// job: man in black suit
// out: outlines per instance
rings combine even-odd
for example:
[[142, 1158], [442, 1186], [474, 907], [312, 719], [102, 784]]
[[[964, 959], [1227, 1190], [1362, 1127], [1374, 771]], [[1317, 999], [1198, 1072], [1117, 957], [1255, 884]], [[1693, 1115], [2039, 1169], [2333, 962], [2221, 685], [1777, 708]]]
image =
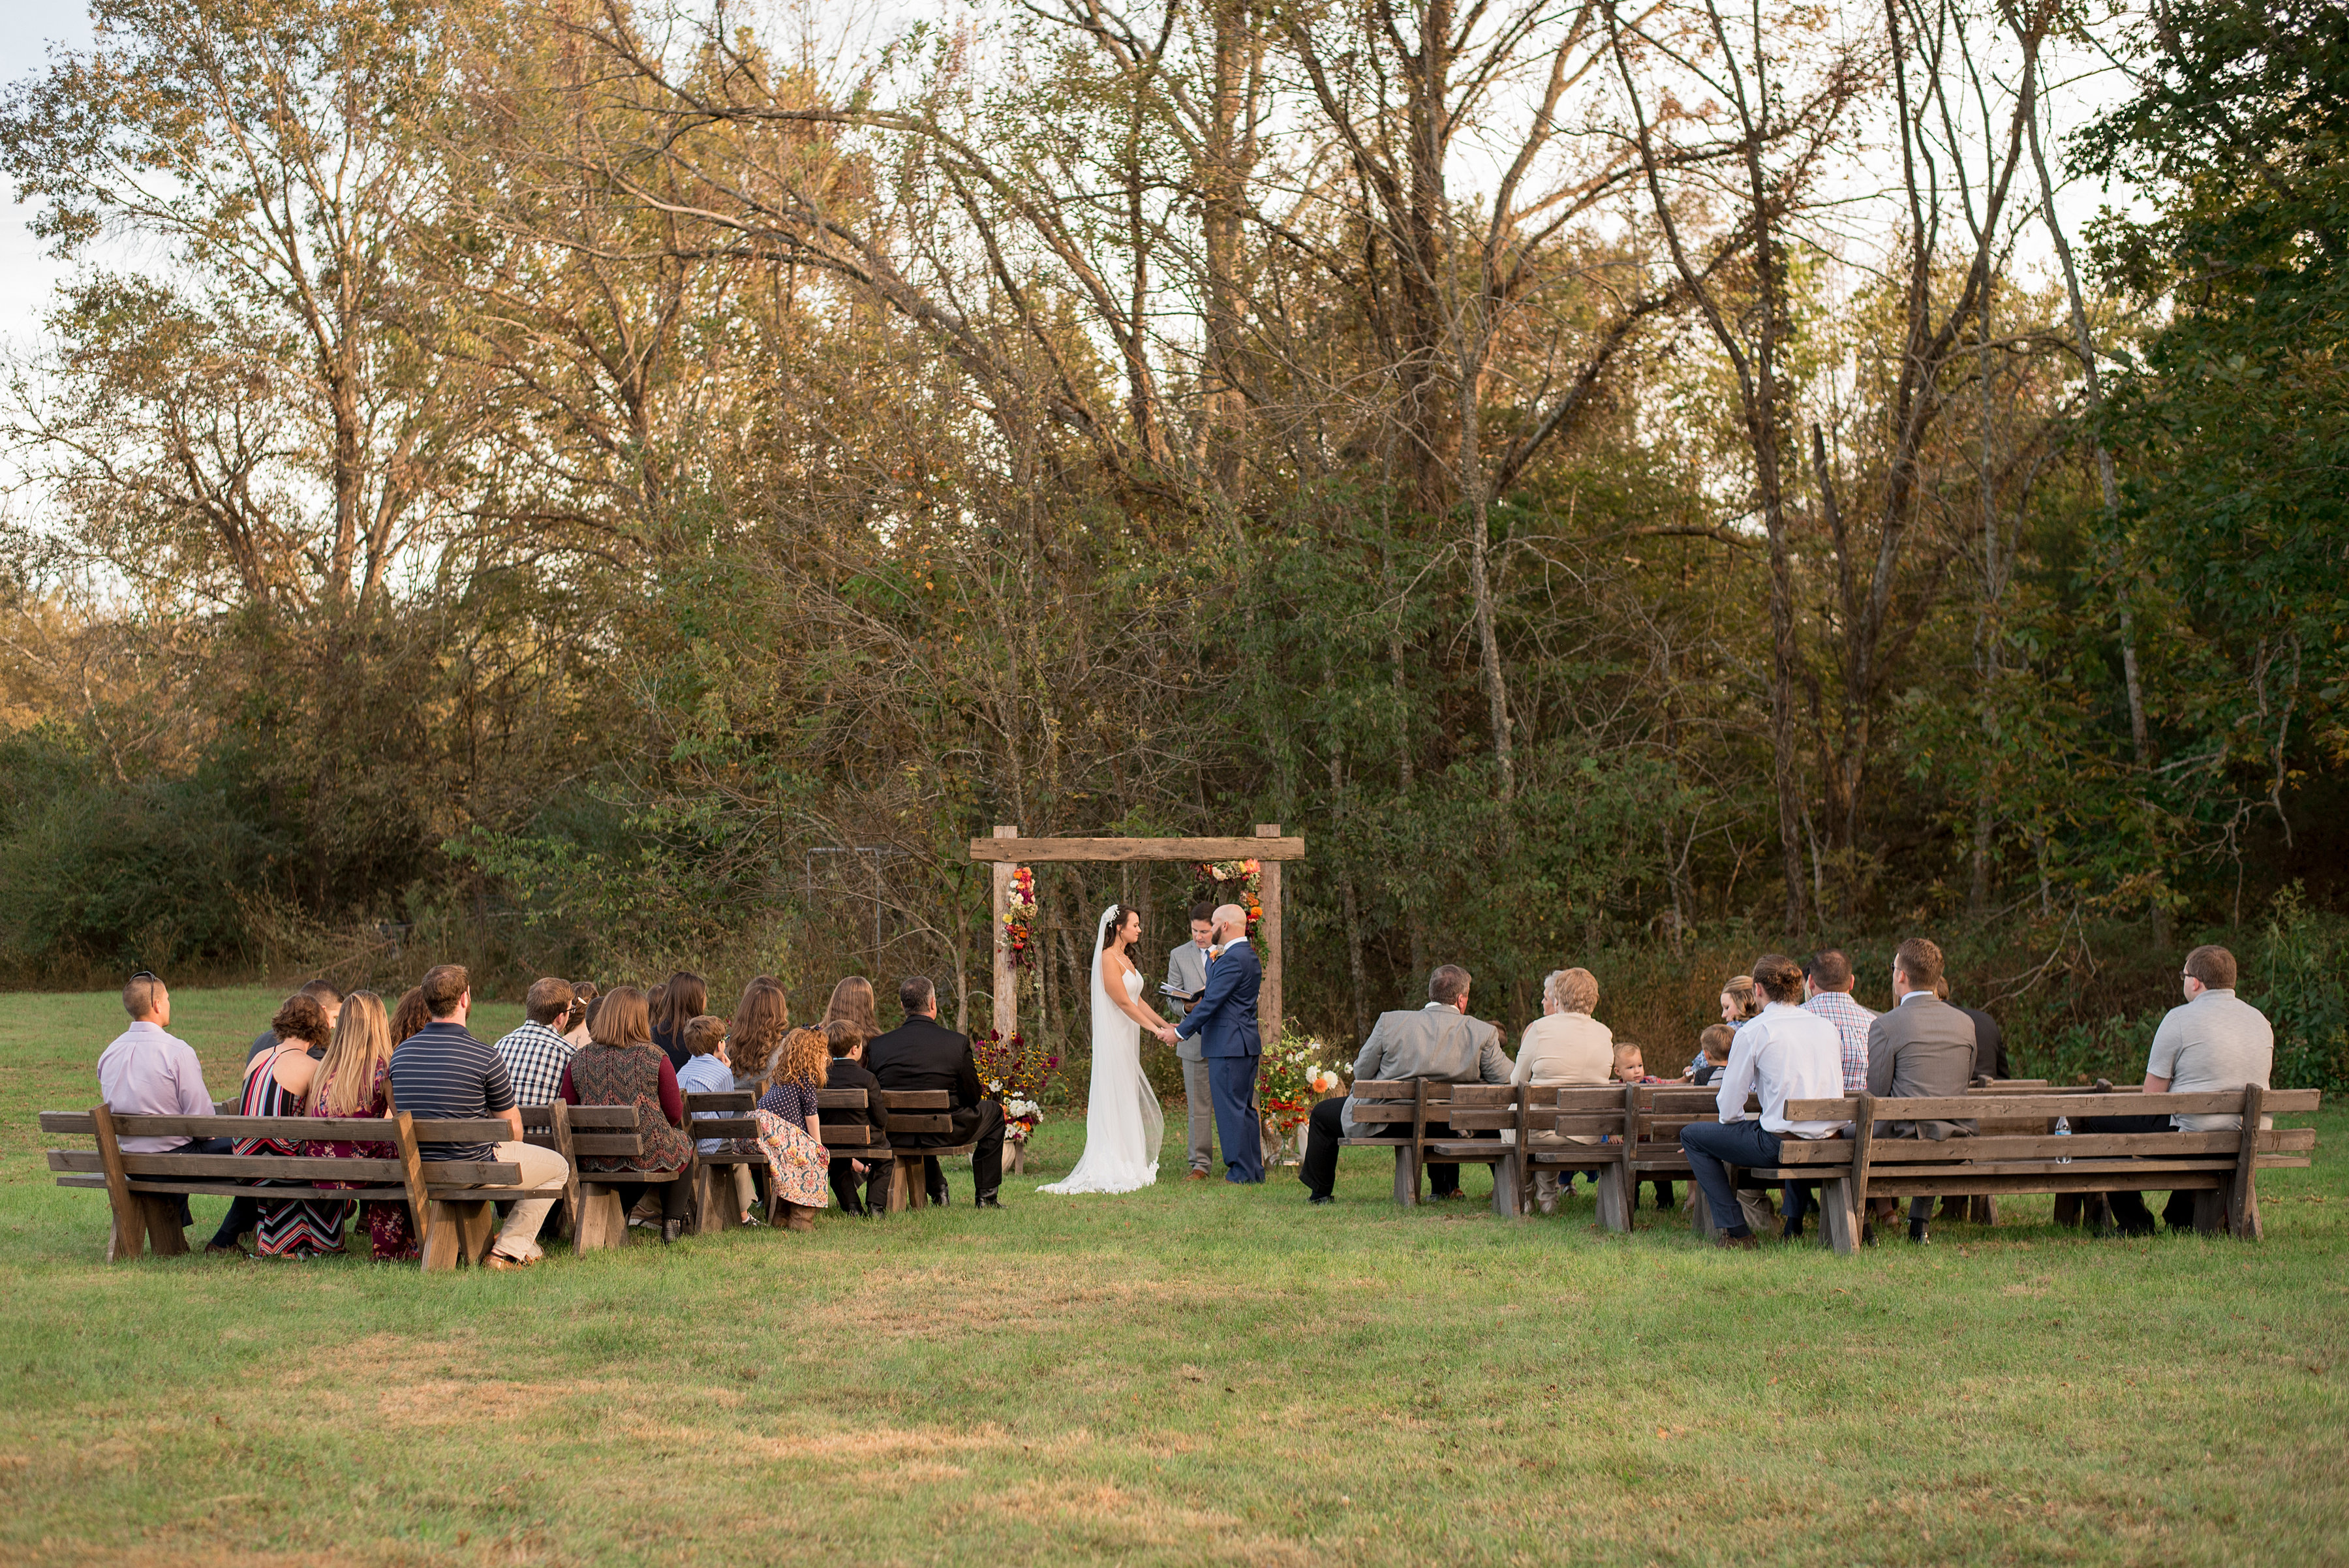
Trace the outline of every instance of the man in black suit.
[[[892, 1135], [893, 1146], [910, 1147], [975, 1145], [972, 1157], [977, 1206], [997, 1209], [1005, 1129], [1000, 1104], [982, 1098], [973, 1054], [968, 1037], [937, 1024], [935, 989], [926, 978], [916, 976], [902, 980], [898, 995], [906, 1018], [900, 1026], [875, 1038], [865, 1048], [865, 1064], [883, 1089], [896, 1091], [945, 1090], [950, 1095], [951, 1129], [945, 1135]], [[932, 1203], [947, 1203], [947, 1184], [936, 1158], [925, 1161], [926, 1187]]]

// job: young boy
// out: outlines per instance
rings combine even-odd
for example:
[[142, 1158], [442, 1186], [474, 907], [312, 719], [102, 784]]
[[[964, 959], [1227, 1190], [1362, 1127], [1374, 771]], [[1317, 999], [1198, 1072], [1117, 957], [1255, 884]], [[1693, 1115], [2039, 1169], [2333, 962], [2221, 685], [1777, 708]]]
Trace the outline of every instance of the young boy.
[[[734, 1092], [735, 1085], [726, 1044], [726, 1021], [711, 1015], [700, 1015], [688, 1022], [683, 1037], [690, 1056], [676, 1075], [680, 1095]], [[750, 1211], [755, 1189], [749, 1166], [735, 1165], [731, 1168], [739, 1223], [748, 1226], [758, 1223]], [[704, 1154], [730, 1152], [727, 1139], [705, 1138], [697, 1141], [698, 1152]], [[697, 1112], [696, 1119], [713, 1117], [731, 1113]]]
[[1714, 1024], [1703, 1030], [1700, 1037], [1701, 1054], [1700, 1064], [1691, 1073], [1692, 1083], [1707, 1087], [1727, 1064], [1731, 1049], [1735, 1037], [1735, 1030], [1726, 1024]]
[[[857, 1026], [843, 1020], [835, 1020], [823, 1026], [831, 1058], [827, 1086], [834, 1088], [864, 1088], [867, 1095], [867, 1120], [874, 1134], [884, 1134], [886, 1116], [881, 1106], [879, 1080], [863, 1064], [865, 1038]], [[833, 1190], [844, 1213], [864, 1216], [886, 1212], [885, 1169], [871, 1169], [862, 1161], [843, 1158], [832, 1159], [828, 1172]]]

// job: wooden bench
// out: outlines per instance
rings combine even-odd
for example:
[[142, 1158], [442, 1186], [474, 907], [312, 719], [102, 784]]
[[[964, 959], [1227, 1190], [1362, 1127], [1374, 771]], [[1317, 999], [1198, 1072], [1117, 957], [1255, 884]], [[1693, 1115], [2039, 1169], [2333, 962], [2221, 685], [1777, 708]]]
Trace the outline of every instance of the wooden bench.
[[531, 1134], [535, 1112], [546, 1116], [545, 1146], [564, 1154], [570, 1169], [564, 1196], [571, 1218], [571, 1239], [575, 1252], [616, 1249], [626, 1244], [628, 1219], [616, 1189], [623, 1185], [653, 1185], [693, 1180], [697, 1161], [689, 1158], [686, 1165], [675, 1170], [589, 1169], [582, 1167], [585, 1158], [635, 1158], [642, 1153], [641, 1129], [636, 1106], [571, 1106], [559, 1102], [548, 1106], [523, 1107], [526, 1137]]
[[893, 1164], [896, 1158], [885, 1132], [875, 1134], [868, 1116], [868, 1092], [861, 1088], [821, 1088], [817, 1094], [822, 1140], [830, 1158], [859, 1159], [873, 1168], [890, 1167], [885, 1185], [885, 1212], [898, 1212], [906, 1206], [905, 1188]]
[[[1745, 1173], [1759, 1181], [1820, 1180], [1823, 1242], [1846, 1254], [1856, 1247], [1868, 1199], [2144, 1190], [2193, 1191], [2197, 1231], [2257, 1240], [2261, 1233], [2255, 1178], [2260, 1169], [2308, 1166], [2315, 1129], [2260, 1129], [2261, 1116], [2315, 1111], [2321, 1099], [2316, 1090], [2253, 1089], [2188, 1094], [1984, 1093], [1943, 1098], [1878, 1099], [1868, 1096], [1787, 1102], [1790, 1120], [1852, 1120], [1851, 1136], [1830, 1140], [1784, 1140], [1778, 1166]], [[2046, 1127], [2053, 1119], [2178, 1114], [2240, 1116], [2244, 1126], [2232, 1130], [2054, 1134]], [[1877, 1123], [1951, 1119], [2029, 1124], [2034, 1131], [1982, 1133], [1939, 1141], [1877, 1136]]]
[[[1395, 1159], [1393, 1200], [1406, 1208], [1421, 1202], [1421, 1177], [1427, 1163], [1483, 1164], [1492, 1168], [1495, 1180], [1494, 1211], [1514, 1218], [1521, 1211], [1523, 1129], [1527, 1124], [1526, 1099], [1519, 1088], [1504, 1085], [1461, 1085], [1418, 1080], [1365, 1081], [1352, 1085], [1352, 1120], [1366, 1132], [1343, 1140], [1344, 1147], [1392, 1148]], [[1516, 1146], [1495, 1137], [1459, 1137], [1463, 1132], [1520, 1129]], [[1429, 1135], [1431, 1122], [1446, 1126], [1446, 1135]]]
[[[407, 1201], [425, 1271], [437, 1272], [481, 1260], [492, 1238], [496, 1200], [526, 1197], [518, 1166], [505, 1162], [424, 1161], [419, 1151], [422, 1143], [492, 1143], [504, 1140], [512, 1130], [502, 1119], [419, 1121], [404, 1111], [378, 1125], [350, 1118], [115, 1115], [102, 1104], [87, 1112], [42, 1112], [38, 1120], [43, 1132], [94, 1137], [95, 1150], [49, 1149], [46, 1156], [60, 1187], [104, 1189], [114, 1220], [106, 1254], [109, 1262], [130, 1259], [145, 1250], [162, 1257], [188, 1251], [176, 1200], [191, 1194], [249, 1197], [263, 1201]], [[171, 1137], [393, 1143], [398, 1158], [382, 1159], [123, 1151], [122, 1137]], [[357, 1189], [305, 1184], [326, 1181], [358, 1182]]]
[[754, 1141], [759, 1132], [753, 1112], [756, 1096], [750, 1090], [687, 1094], [683, 1098], [688, 1131], [697, 1144], [691, 1172], [692, 1235], [717, 1234], [738, 1225], [730, 1172], [739, 1168], [750, 1168], [755, 1186], [765, 1168], [764, 1155], [730, 1147], [713, 1152], [699, 1151], [701, 1140]]
[[642, 1150], [633, 1106], [574, 1106], [560, 1101], [548, 1104], [518, 1106], [527, 1144], [562, 1155], [568, 1169], [563, 1199], [554, 1219], [559, 1233], [570, 1239], [577, 1251], [581, 1199], [580, 1158], [585, 1155], [634, 1156]]
[[906, 1137], [952, 1134], [952, 1097], [946, 1090], [905, 1091], [880, 1090], [885, 1115], [885, 1129], [891, 1147], [885, 1156], [891, 1161], [886, 1211], [892, 1213], [929, 1206], [926, 1182], [922, 1178], [922, 1164], [926, 1159], [971, 1156], [977, 1143], [909, 1148], [903, 1144]]

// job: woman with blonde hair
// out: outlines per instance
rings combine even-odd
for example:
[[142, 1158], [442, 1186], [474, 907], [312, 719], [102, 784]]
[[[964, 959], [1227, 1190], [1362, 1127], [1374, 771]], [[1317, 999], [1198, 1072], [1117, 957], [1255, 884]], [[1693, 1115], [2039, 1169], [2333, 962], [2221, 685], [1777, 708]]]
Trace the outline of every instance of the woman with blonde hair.
[[878, 1023], [874, 991], [869, 980], [859, 975], [843, 978], [834, 987], [823, 1023], [828, 1024], [836, 1021], [846, 1022], [858, 1029], [868, 1042], [883, 1033]]
[[[694, 1144], [686, 1133], [683, 1103], [674, 1069], [665, 1054], [653, 1044], [646, 992], [632, 985], [610, 991], [597, 1011], [590, 1045], [574, 1055], [564, 1069], [558, 1097], [574, 1106], [635, 1106], [641, 1153], [635, 1157], [585, 1156], [579, 1164], [585, 1172], [681, 1171], [691, 1158]], [[613, 1184], [624, 1212], [632, 1209], [649, 1186], [660, 1185], [663, 1242], [673, 1242], [682, 1236], [690, 1184], [678, 1179], [657, 1184], [619, 1181]]]
[[[361, 990], [346, 999], [307, 1098], [305, 1114], [316, 1118], [382, 1119], [390, 1113], [388, 1066], [392, 1047], [388, 1019], [379, 994]], [[370, 1200], [362, 1205], [369, 1235], [371, 1258], [378, 1262], [414, 1258], [418, 1253], [406, 1201]], [[305, 1140], [301, 1152], [306, 1158], [390, 1159], [398, 1158], [397, 1144], [388, 1141]], [[357, 1184], [322, 1180], [320, 1186], [349, 1186]]]
[[771, 1086], [755, 1106], [761, 1145], [771, 1169], [770, 1216], [788, 1230], [805, 1232], [812, 1229], [812, 1211], [826, 1206], [829, 1160], [822, 1143], [817, 1093], [828, 1079], [831, 1053], [826, 1033], [817, 1029], [795, 1028], [785, 1035], [768, 1072]]

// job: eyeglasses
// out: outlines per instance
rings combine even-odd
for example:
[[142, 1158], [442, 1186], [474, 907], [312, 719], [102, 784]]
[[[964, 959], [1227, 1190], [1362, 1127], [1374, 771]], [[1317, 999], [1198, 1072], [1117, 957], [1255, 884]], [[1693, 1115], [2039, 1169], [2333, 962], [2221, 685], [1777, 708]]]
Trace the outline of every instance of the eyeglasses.
[[131, 981], [148, 980], [160, 981], [160, 976], [148, 970], [142, 970], [129, 977]]

